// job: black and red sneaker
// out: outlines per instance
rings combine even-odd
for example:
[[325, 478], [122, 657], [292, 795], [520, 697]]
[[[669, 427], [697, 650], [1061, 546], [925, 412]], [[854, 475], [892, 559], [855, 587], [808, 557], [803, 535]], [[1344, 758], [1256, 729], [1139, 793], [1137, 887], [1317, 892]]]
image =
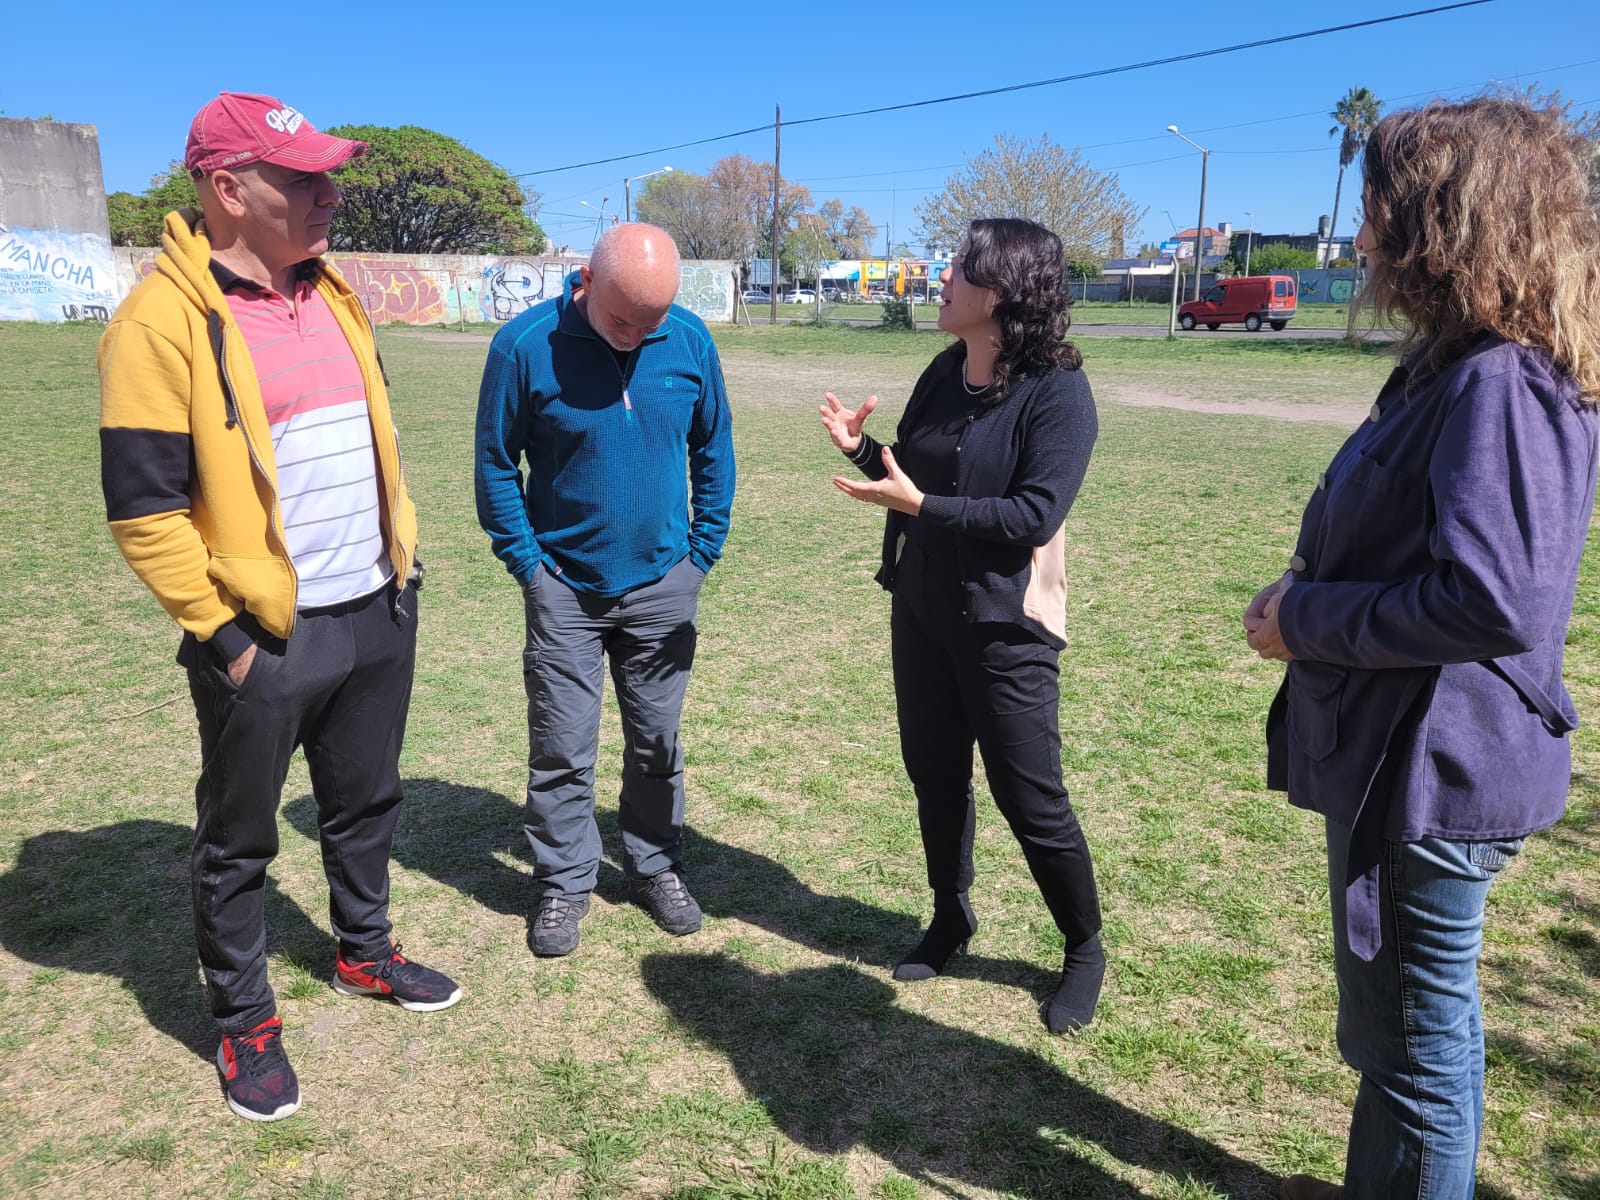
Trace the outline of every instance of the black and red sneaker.
[[273, 1017], [242, 1033], [224, 1035], [219, 1046], [217, 1061], [229, 1107], [241, 1117], [256, 1121], [275, 1121], [292, 1115], [300, 1106], [300, 1093], [296, 1076], [289, 1062], [283, 1045], [281, 1019]]
[[460, 988], [447, 976], [402, 957], [400, 943], [392, 943], [389, 957], [373, 961], [348, 962], [341, 952], [337, 955], [334, 989], [346, 995], [373, 995], [390, 997], [405, 1009], [415, 1011], [438, 1011], [454, 1005], [462, 996]]

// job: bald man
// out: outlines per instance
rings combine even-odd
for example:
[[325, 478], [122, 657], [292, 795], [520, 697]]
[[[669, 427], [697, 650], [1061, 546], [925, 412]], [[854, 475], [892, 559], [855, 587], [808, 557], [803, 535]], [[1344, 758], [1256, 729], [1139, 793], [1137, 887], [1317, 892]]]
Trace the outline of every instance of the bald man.
[[677, 249], [667, 233], [648, 224], [622, 224], [607, 231], [593, 248], [590, 263], [568, 277], [562, 294], [507, 323], [492, 343], [480, 391], [476, 431], [476, 497], [479, 517], [495, 552], [523, 590], [526, 627], [523, 661], [530, 747], [525, 819], [539, 899], [530, 921], [529, 946], [540, 957], [572, 953], [595, 885], [603, 847], [593, 814], [604, 661], [608, 657], [625, 737], [619, 815], [628, 892], [667, 933], [682, 936], [700, 929], [701, 911], [679, 874], [685, 802], [679, 720], [697, 638], [697, 596], [727, 537], [735, 483], [731, 423], [718, 356], [703, 321], [674, 303], [680, 276]]

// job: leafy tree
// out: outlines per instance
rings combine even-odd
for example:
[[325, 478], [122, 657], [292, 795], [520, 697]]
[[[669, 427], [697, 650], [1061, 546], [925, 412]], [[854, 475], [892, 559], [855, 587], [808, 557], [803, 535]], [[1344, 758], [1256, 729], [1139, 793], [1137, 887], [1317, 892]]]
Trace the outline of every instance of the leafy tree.
[[150, 188], [138, 195], [126, 192], [117, 192], [106, 196], [112, 244], [117, 245], [151, 247], [160, 246], [165, 216], [171, 212], [197, 204], [194, 182], [181, 161], [173, 160], [166, 169], [151, 178]]
[[[768, 257], [771, 239], [773, 164], [759, 163], [743, 154], [734, 154], [715, 161], [705, 176], [676, 171], [650, 179], [634, 204], [640, 219], [659, 225], [673, 235], [685, 257], [731, 258], [747, 267], [753, 258]], [[795, 228], [795, 217], [812, 209], [811, 191], [803, 185], [785, 181], [780, 196], [780, 224], [785, 234]], [[780, 255], [780, 271], [789, 258], [786, 252]]]
[[1381, 101], [1366, 87], [1352, 87], [1339, 101], [1330, 115], [1336, 123], [1329, 131], [1329, 137], [1340, 137], [1339, 166], [1334, 204], [1329, 229], [1330, 244], [1337, 235], [1343, 175], [1346, 169], [1362, 151], [1381, 117]]
[[1093, 255], [1107, 257], [1119, 249], [1124, 230], [1138, 224], [1145, 212], [1122, 192], [1117, 175], [1093, 170], [1077, 149], [1068, 151], [1042, 135], [1035, 143], [1000, 134], [994, 147], [976, 156], [968, 156], [964, 169], [946, 180], [943, 192], [916, 206], [927, 241], [952, 247], [960, 243], [971, 220], [982, 217], [1007, 216], [1026, 218], [1052, 229], [1067, 246], [1079, 247]]
[[682, 255], [687, 258], [710, 259], [740, 259], [740, 243], [716, 190], [706, 176], [677, 170], [650, 178], [638, 196], [634, 207], [638, 219], [659, 226], [672, 235]]
[[144, 196], [122, 191], [111, 193], [106, 198], [109, 229], [112, 244], [118, 246], [148, 246], [156, 244], [159, 237], [159, 224], [152, 227], [147, 204]]
[[1139, 247], [1134, 257], [1141, 259], [1151, 259], [1163, 257], [1163, 253], [1158, 245], [1154, 243], [1147, 242]]
[[818, 206], [817, 213], [824, 221], [826, 233], [833, 245], [833, 258], [857, 259], [869, 256], [872, 244], [878, 232], [878, 227], [860, 206], [851, 206], [847, 211], [839, 199], [831, 199]]
[[793, 275], [796, 281], [807, 278], [815, 280], [819, 299], [821, 294], [821, 265], [835, 256], [835, 244], [830, 235], [826, 219], [817, 213], [801, 213], [796, 218], [795, 228], [784, 239], [782, 258], [783, 264]]
[[539, 253], [548, 246], [544, 232], [528, 212], [537, 209], [540, 198], [499, 167], [449, 136], [417, 126], [390, 127], [346, 125], [328, 129], [332, 135], [370, 142], [369, 152], [342, 168], [336, 178], [344, 198], [335, 213], [330, 243], [337, 250], [412, 253]]
[[1254, 246], [1251, 256], [1251, 274], [1265, 274], [1284, 271], [1313, 269], [1317, 267], [1317, 254], [1313, 251], [1278, 242]]

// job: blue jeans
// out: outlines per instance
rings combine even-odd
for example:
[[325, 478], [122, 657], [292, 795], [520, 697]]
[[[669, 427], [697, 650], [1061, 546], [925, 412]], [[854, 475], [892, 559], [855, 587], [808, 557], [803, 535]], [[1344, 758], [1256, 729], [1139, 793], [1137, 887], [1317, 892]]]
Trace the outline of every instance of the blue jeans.
[[1351, 953], [1346, 930], [1344, 884], [1350, 829], [1328, 820], [1326, 832], [1339, 1002], [1337, 1034], [1341, 1055], [1361, 1076], [1351, 1124], [1344, 1182], [1345, 1200], [1471, 1200], [1483, 1110], [1484, 1049], [1477, 978], [1487, 888], [1500, 870], [1522, 847], [1522, 839], [1469, 842], [1427, 838], [1412, 842], [1387, 842], [1378, 868], [1383, 943], [1370, 963]]

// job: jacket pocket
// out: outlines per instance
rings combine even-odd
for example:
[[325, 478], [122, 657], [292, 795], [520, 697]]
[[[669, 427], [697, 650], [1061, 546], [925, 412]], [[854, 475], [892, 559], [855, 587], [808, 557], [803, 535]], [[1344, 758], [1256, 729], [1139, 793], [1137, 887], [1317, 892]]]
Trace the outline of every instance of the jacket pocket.
[[1290, 738], [1299, 750], [1316, 762], [1326, 758], [1338, 747], [1340, 710], [1348, 673], [1344, 669], [1324, 663], [1293, 661], [1287, 667], [1288, 729]]
[[1369, 492], [1385, 496], [1397, 497], [1408, 496], [1418, 491], [1422, 482], [1421, 478], [1382, 465], [1369, 455], [1363, 453], [1351, 468], [1347, 477], [1348, 481]]
[[215, 554], [211, 557], [208, 569], [210, 576], [228, 593], [242, 601], [266, 632], [278, 637], [287, 637], [293, 624], [295, 588], [289, 565], [284, 559], [274, 555], [258, 556]]

